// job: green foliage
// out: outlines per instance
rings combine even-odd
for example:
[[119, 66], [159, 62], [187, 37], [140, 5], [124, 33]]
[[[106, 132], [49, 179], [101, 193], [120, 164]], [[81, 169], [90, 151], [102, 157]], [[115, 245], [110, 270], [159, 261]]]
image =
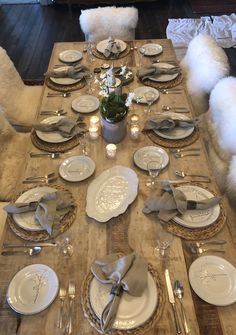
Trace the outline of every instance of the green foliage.
[[128, 112], [128, 107], [124, 104], [126, 103], [127, 95], [126, 93], [119, 95], [115, 94], [115, 92], [113, 92], [107, 97], [103, 97], [100, 104], [100, 110], [103, 118], [111, 122], [115, 123], [120, 121], [126, 116]]

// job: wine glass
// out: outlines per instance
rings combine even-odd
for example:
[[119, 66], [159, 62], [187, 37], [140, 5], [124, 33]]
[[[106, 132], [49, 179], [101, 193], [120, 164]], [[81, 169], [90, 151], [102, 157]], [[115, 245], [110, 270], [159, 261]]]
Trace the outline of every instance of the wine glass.
[[93, 50], [94, 44], [92, 42], [88, 42], [87, 47], [87, 52], [90, 64], [91, 63], [95, 61], [95, 58], [93, 56]]
[[157, 235], [157, 245], [154, 249], [154, 255], [158, 258], [162, 260], [167, 258], [168, 256], [168, 249], [172, 243], [173, 239], [173, 235], [170, 233], [165, 229], [164, 229], [162, 225], [159, 225]]
[[150, 113], [151, 111], [151, 106], [154, 101], [156, 96], [154, 92], [150, 90], [149, 90], [145, 92], [144, 91], [144, 96], [146, 100], [146, 102], [148, 105], [148, 110], [145, 109], [145, 113], [146, 112]]
[[145, 48], [141, 47], [138, 49], [139, 53], [139, 58], [140, 62], [139, 66], [141, 67], [143, 64], [143, 58], [145, 54]]
[[86, 74], [85, 79], [88, 86], [88, 88], [87, 92], [90, 93], [94, 92], [96, 90], [92, 87], [92, 83], [94, 79], [95, 75], [93, 72], [88, 72], [90, 73]]
[[153, 189], [155, 188], [155, 184], [156, 178], [159, 174], [162, 168], [162, 163], [159, 161], [150, 161], [147, 163], [147, 167], [151, 181], [150, 183], [147, 183], [147, 186], [149, 186]]
[[87, 133], [84, 133], [81, 139], [80, 140], [80, 144], [82, 151], [82, 153], [84, 156], [88, 156], [88, 137]]
[[63, 241], [59, 244], [60, 252], [61, 255], [62, 253], [62, 256], [67, 257], [71, 257], [73, 253], [73, 247], [71, 243], [70, 244], [70, 239], [69, 237], [65, 237]]

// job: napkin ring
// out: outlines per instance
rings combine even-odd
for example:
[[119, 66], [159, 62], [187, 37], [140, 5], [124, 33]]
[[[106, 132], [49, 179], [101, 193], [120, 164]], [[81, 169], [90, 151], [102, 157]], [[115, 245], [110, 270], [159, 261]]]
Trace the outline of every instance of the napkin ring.
[[197, 208], [197, 206], [196, 201], [188, 200], [187, 203], [187, 209], [189, 210], [193, 210]]
[[121, 285], [119, 284], [114, 284], [111, 289], [110, 294], [117, 296], [121, 296], [123, 289]]

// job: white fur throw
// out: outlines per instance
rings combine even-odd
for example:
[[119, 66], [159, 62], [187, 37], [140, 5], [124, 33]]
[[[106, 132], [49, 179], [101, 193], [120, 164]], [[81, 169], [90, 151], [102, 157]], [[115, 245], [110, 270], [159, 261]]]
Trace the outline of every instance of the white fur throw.
[[213, 38], [208, 35], [199, 34], [199, 35], [192, 39], [188, 47], [187, 53], [181, 63], [181, 66], [187, 78], [187, 88], [192, 99], [196, 114], [198, 115], [207, 111], [208, 109], [208, 95], [219, 80], [229, 75], [230, 68], [227, 56], [221, 47], [219, 47]]
[[227, 195], [234, 208], [235, 208], [236, 200], [236, 155], [234, 155], [231, 160], [229, 167], [229, 171], [227, 177], [227, 182], [226, 189]]
[[82, 10], [79, 18], [80, 24], [82, 30], [85, 35], [85, 39], [91, 41], [97, 41], [101, 40], [106, 39], [110, 36], [124, 40], [131, 40], [135, 39], [134, 32], [137, 25], [138, 19], [138, 10], [133, 7], [118, 7], [112, 6], [110, 7], [100, 7], [86, 10]]
[[24, 169], [26, 160], [25, 157], [27, 153], [27, 149], [30, 142], [30, 134], [20, 134], [15, 131], [4, 116], [0, 110], [0, 201], [9, 201], [15, 193], [17, 185], [20, 179], [21, 174]]
[[5, 111], [5, 114], [8, 120], [15, 120], [21, 122], [32, 122], [35, 118], [40, 99], [42, 92], [42, 86], [33, 86], [31, 87], [24, 84], [20, 76], [11, 60], [4, 49], [0, 46], [0, 106], [2, 106]]

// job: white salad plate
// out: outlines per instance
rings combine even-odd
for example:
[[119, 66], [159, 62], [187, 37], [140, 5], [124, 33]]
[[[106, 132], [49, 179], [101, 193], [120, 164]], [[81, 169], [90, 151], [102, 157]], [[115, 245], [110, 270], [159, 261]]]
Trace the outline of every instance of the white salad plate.
[[[24, 212], [26, 213], [13, 214], [13, 219], [17, 225], [24, 229], [24, 230], [35, 231], [39, 231], [44, 230], [36, 220], [35, 217], [35, 212]], [[43, 196], [48, 193], [52, 193], [57, 191], [56, 189], [46, 186], [42, 186], [44, 187], [37, 187], [29, 190], [20, 195], [20, 197], [14, 202], [19, 203], [28, 203], [33, 201], [37, 201]]]
[[25, 315], [30, 315], [38, 313], [42, 311], [48, 307], [53, 301], [56, 297], [58, 292], [59, 287], [59, 283], [58, 278], [54, 270], [46, 265], [40, 264], [32, 264], [22, 269], [14, 276], [9, 285], [7, 293], [7, 299], [8, 303], [12, 309], [18, 313]]
[[100, 222], [105, 222], [125, 212], [127, 208], [135, 199], [137, 195], [138, 187], [138, 179], [136, 174], [133, 170], [129, 168], [124, 166], [117, 165], [113, 167], [102, 172], [96, 179], [92, 181], [88, 188], [87, 197], [86, 212], [89, 217], [91, 217]]
[[[97, 51], [101, 52], [99, 53], [104, 53], [106, 48], [107, 48], [108, 43], [108, 39], [104, 40], [103, 40], [97, 43], [96, 47]], [[115, 39], [115, 42], [119, 44], [120, 46], [120, 52], [122, 52], [127, 48], [127, 44], [123, 41], [119, 39]]]
[[[149, 76], [148, 78], [153, 81], [158, 82], [167, 82], [172, 80], [176, 78], [179, 74], [180, 73], [177, 73], [173, 74], [161, 74], [157, 76]], [[167, 63], [163, 63], [159, 62], [161, 63], [154, 63], [153, 66], [163, 68], [173, 68], [177, 66], [172, 64]]]
[[[141, 297], [136, 297], [132, 296], [126, 292], [123, 292], [119, 305], [113, 326], [113, 328], [118, 329], [132, 329], [137, 327], [141, 325], [147, 321], [153, 314], [155, 310], [158, 300], [158, 295], [156, 285], [153, 278], [148, 271], [147, 283], [147, 287], [143, 293]], [[90, 285], [90, 299], [91, 305], [94, 311], [98, 318], [101, 318], [102, 312], [109, 301], [109, 297], [112, 285], [110, 284], [105, 285], [101, 283], [95, 278], [93, 278]]]
[[59, 173], [62, 178], [68, 181], [73, 182], [78, 182], [86, 179], [91, 176], [94, 172], [95, 168], [95, 164], [93, 160], [90, 157], [86, 156], [73, 156], [64, 160], [62, 163], [59, 168]]
[[236, 268], [230, 263], [224, 259], [220, 257], [214, 256], [201, 256], [192, 263], [189, 270], [189, 280], [192, 288], [199, 297], [203, 300], [211, 304], [218, 306], [226, 306], [232, 304], [236, 302]]
[[[82, 78], [75, 79], [67, 77], [62, 78], [50, 77], [50, 80], [55, 83], [59, 85], [71, 85], [76, 83], [82, 80], [80, 79]], [[57, 69], [54, 69], [55, 73], [58, 69], [58, 72], [64, 70], [65, 70], [69, 67], [67, 66], [62, 67], [64, 66], [61, 67]]]
[[146, 86], [140, 86], [142, 87], [138, 87], [133, 90], [134, 94], [135, 94], [133, 100], [139, 103], [142, 103], [147, 104], [146, 98], [145, 98], [144, 94], [149, 91], [150, 91], [154, 92], [155, 96], [154, 102], [159, 98], [160, 94], [158, 90], [152, 87]]
[[[59, 132], [53, 131], [55, 132], [44, 132], [37, 130], [36, 129], [36, 133], [39, 138], [44, 141], [50, 143], [60, 143], [65, 142], [71, 139], [71, 137], [67, 138], [62, 136]], [[57, 122], [61, 119], [66, 117], [64, 116], [51, 116], [41, 121], [41, 123], [48, 124], [52, 124]]]
[[77, 112], [82, 113], [89, 113], [93, 112], [99, 108], [99, 100], [97, 97], [90, 95], [81, 95], [73, 100], [72, 103], [72, 109]]
[[147, 56], [151, 56], [160, 55], [158, 54], [162, 53], [163, 49], [161, 45], [152, 43], [148, 43], [150, 44], [146, 44], [141, 47], [145, 49], [145, 51], [144, 55]]
[[[220, 205], [218, 204], [208, 209], [200, 210], [187, 210], [183, 215], [174, 217], [173, 220], [177, 223], [183, 226], [190, 228], [201, 228], [206, 227], [214, 223], [218, 218], [220, 214]], [[198, 186], [192, 185], [181, 185], [176, 188], [180, 190], [186, 195], [187, 200], [193, 200], [198, 201], [208, 199], [214, 197], [212, 193], [205, 189]]]
[[[181, 139], [183, 139], [189, 136], [193, 133], [194, 129], [194, 126], [186, 128], [179, 127], [176, 127], [172, 129], [168, 130], [153, 130], [157, 135], [163, 138], [176, 140]], [[163, 113], [163, 116], [166, 116], [166, 118], [170, 117], [174, 119], [183, 120], [187, 120], [191, 119], [187, 116], [182, 114], [172, 113]]]
[[163, 169], [168, 165], [169, 161], [169, 157], [166, 151], [163, 149], [159, 147], [155, 146], [147, 146], [139, 149], [135, 152], [133, 157], [134, 161], [135, 164], [140, 168], [147, 171], [148, 170], [147, 166], [148, 162], [153, 161], [157, 161], [161, 163], [162, 165], [162, 169]]
[[82, 59], [82, 57], [83, 57], [81, 52], [77, 50], [66, 50], [59, 53], [59, 60], [66, 63], [73, 63], [78, 61]]

